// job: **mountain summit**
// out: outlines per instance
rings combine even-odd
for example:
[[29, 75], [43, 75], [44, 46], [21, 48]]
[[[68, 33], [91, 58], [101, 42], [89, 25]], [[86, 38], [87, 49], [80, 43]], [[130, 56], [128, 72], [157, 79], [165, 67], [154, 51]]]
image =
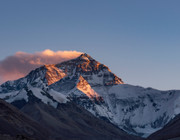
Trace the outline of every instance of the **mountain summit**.
[[[24, 88], [27, 84], [36, 84], [38, 88], [42, 84], [52, 85], [52, 84], [57, 82], [64, 78], [78, 76], [82, 76], [87, 80], [93, 84], [95, 84], [94, 82], [98, 82], [97, 84], [104, 85], [123, 84], [123, 81], [110, 71], [108, 67], [102, 64], [95, 60], [90, 56], [88, 54], [84, 53], [85, 54], [81, 54], [78, 58], [63, 62], [59, 64], [53, 64], [45, 65], [30, 72], [26, 77], [13, 81], [9, 81], [3, 84], [2, 83], [2, 87], [9, 87], [8, 91], [10, 90], [14, 90]], [[7, 91], [3, 88], [3, 93]], [[95, 78], [99, 79], [98, 81], [93, 78]]]
[[26, 77], [13, 81], [8, 81], [0, 86], [0, 98], [1, 98], [14, 105], [19, 108], [23, 108], [27, 105], [36, 102], [41, 102], [51, 106], [57, 108], [63, 104], [67, 104], [72, 102], [88, 111], [97, 117], [112, 123], [122, 129], [131, 134], [137, 135], [145, 137], [160, 129], [176, 116], [180, 113], [179, 105], [180, 107], [180, 91], [161, 91], [150, 88], [145, 88], [124, 84], [122, 80], [109, 70], [111, 69], [97, 61], [87, 54], [85, 53], [74, 59], [57, 64], [45, 65], [30, 72]]

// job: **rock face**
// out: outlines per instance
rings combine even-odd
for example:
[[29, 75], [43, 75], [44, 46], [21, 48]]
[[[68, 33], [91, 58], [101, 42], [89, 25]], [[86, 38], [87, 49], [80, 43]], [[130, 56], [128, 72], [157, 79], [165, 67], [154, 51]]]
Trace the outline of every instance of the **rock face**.
[[45, 65], [46, 70], [47, 68], [45, 78], [46, 78], [48, 85], [50, 85], [60, 80], [66, 76], [66, 74], [61, 70], [56, 67], [54, 66], [56, 65]]
[[108, 67], [95, 60], [87, 54], [83, 54], [75, 59], [64, 62], [54, 65], [45, 65], [31, 72], [25, 77], [15, 81], [6, 82], [0, 86], [0, 98], [1, 98], [14, 105], [19, 108], [22, 108], [31, 102], [39, 100], [43, 103], [58, 109], [59, 104], [73, 102], [77, 105], [82, 107], [97, 117], [112, 123], [122, 129], [131, 134], [145, 137], [162, 128], [171, 120], [180, 113], [180, 91], [161, 91], [150, 88], [145, 89], [141, 87], [124, 84], [122, 80], [110, 71]]

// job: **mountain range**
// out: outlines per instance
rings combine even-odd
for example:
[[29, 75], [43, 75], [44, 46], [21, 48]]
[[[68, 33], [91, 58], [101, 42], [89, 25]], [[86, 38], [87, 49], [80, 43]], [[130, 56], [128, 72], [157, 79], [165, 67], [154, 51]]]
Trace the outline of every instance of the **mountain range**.
[[[23, 123], [22, 126], [11, 121], [6, 121], [8, 127], [2, 131], [0, 133], [6, 134], [10, 137], [14, 137], [17, 130], [18, 136], [37, 139], [90, 139], [96, 140], [106, 139], [118, 140], [149, 139], [162, 139], [178, 137], [179, 135], [179, 131], [168, 131], [178, 128], [177, 122], [179, 121], [178, 116], [180, 112], [180, 91], [176, 90], [162, 91], [151, 88], [145, 88], [138, 86], [129, 85], [124, 83], [121, 78], [117, 77], [107, 66], [97, 61], [87, 54], [83, 53], [77, 58], [57, 64], [45, 65], [32, 71], [26, 76], [14, 81], [8, 81], [0, 86], [0, 98], [5, 101], [0, 101], [7, 106], [7, 110], [12, 107], [12, 112], [7, 114], [17, 114]], [[10, 126], [14, 132], [14, 133], [10, 133]], [[16, 131], [13, 128], [14, 126], [18, 126]], [[163, 134], [168, 130], [167, 136]], [[27, 125], [29, 131], [25, 131]], [[29, 122], [33, 122], [33, 126], [29, 123]]]

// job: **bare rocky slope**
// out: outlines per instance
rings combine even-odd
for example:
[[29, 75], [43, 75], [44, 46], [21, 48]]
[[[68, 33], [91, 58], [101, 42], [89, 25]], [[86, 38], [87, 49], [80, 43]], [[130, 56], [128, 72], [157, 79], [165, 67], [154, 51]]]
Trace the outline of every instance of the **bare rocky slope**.
[[0, 101], [0, 139], [3, 140], [85, 140], [83, 139], [90, 140], [140, 140], [140, 138], [130, 135], [124, 132], [112, 124], [99, 119], [95, 117], [90, 113], [84, 109], [72, 103], [65, 104], [61, 104], [55, 109], [54, 107], [47, 105], [43, 103], [37, 99], [30, 102], [24, 106], [19, 110], [11, 105], [1, 100]]
[[43, 127], [38, 123], [20, 111], [18, 109], [2, 100], [0, 100], [0, 139], [39, 139], [46, 139], [47, 136], [48, 138], [49, 133], [47, 129]]

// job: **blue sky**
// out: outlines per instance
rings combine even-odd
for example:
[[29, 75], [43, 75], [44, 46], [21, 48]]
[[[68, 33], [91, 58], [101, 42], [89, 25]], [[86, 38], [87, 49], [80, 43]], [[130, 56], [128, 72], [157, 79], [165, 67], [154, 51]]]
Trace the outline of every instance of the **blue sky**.
[[102, 63], [110, 67], [113, 72], [123, 79], [125, 83], [147, 87], [152, 87], [165, 90], [168, 89], [180, 89], [180, 62], [179, 64], [180, 56], [180, 1], [178, 0], [28, 0], [1, 0], [0, 3], [0, 60], [3, 60], [7, 56], [12, 55], [18, 51], [22, 51], [32, 53], [49, 49], [56, 51], [59, 50], [74, 50], [88, 53], [93, 57]]

